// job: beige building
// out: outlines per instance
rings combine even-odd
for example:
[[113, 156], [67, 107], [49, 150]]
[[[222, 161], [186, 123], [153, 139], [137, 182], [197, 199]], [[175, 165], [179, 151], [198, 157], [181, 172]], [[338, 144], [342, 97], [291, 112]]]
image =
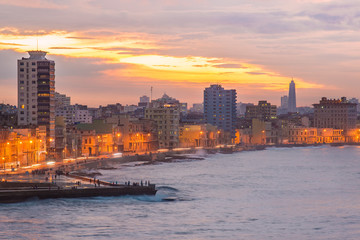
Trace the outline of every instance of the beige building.
[[217, 127], [210, 124], [201, 124], [199, 125], [185, 125], [180, 127], [179, 144], [179, 146], [185, 148], [192, 147], [214, 147], [221, 143], [220, 136], [221, 138], [221, 132]]
[[153, 120], [156, 122], [158, 132], [158, 136], [159, 148], [175, 148], [179, 146], [179, 128], [180, 110], [178, 104], [157, 104], [151, 103], [149, 107], [145, 109], [145, 118]]
[[291, 127], [289, 128], [288, 143], [293, 144], [314, 144], [318, 142], [318, 137], [317, 132], [318, 134], [318, 129], [316, 128], [296, 127]]
[[356, 117], [357, 119], [356, 103], [350, 103], [344, 96], [340, 99], [328, 99], [323, 97], [318, 104], [313, 104], [314, 108], [314, 127], [319, 128], [330, 128], [347, 130], [356, 128]]
[[259, 100], [258, 105], [250, 106], [252, 105], [246, 106], [246, 110], [245, 117], [249, 119], [253, 119], [254, 118], [262, 120], [267, 120], [276, 119], [277, 109], [276, 105], [272, 105], [266, 101], [260, 101]]
[[273, 126], [271, 122], [259, 120], [260, 119], [253, 119], [252, 122], [252, 134], [251, 143], [254, 144], [258, 144], [262, 145], [266, 144], [269, 145], [273, 145], [278, 143], [278, 139], [280, 132], [280, 130], [274, 127]]
[[7, 169], [20, 167], [27, 166], [40, 163], [45, 161], [47, 152], [46, 151], [46, 127], [40, 127], [35, 129], [22, 129], [4, 130], [0, 130], [0, 169]]

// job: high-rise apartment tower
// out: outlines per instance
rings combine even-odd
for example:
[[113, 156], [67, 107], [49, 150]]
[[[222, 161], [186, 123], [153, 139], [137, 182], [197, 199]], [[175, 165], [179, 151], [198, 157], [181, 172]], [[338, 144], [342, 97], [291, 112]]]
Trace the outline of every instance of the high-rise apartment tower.
[[46, 126], [47, 132], [47, 136], [50, 146], [54, 144], [55, 130], [55, 62], [45, 58], [47, 52], [41, 51], [29, 51], [30, 58], [23, 58], [18, 60], [18, 107], [19, 111], [18, 116], [18, 126]]
[[215, 126], [227, 132], [231, 132], [231, 136], [234, 137], [235, 135], [236, 113], [236, 90], [232, 89], [233, 90], [226, 90], [219, 85], [212, 85], [204, 90], [204, 117], [206, 122]]

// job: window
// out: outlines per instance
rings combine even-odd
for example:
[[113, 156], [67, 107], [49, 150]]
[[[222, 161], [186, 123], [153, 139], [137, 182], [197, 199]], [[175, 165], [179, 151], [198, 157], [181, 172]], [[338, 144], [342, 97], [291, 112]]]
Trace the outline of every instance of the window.
[[35, 72], [37, 70], [34, 68], [32, 68], [32, 72]]
[[32, 81], [32, 84], [35, 84], [36, 82], [37, 81]]
[[24, 84], [24, 81], [20, 81], [20, 84]]
[[24, 109], [25, 107], [25, 105], [21, 105], [21, 109]]
[[35, 66], [35, 62], [32, 62], [32, 65]]
[[24, 68], [20, 68], [20, 72], [24, 72]]
[[24, 64], [24, 62], [20, 62], [20, 65], [23, 66]]

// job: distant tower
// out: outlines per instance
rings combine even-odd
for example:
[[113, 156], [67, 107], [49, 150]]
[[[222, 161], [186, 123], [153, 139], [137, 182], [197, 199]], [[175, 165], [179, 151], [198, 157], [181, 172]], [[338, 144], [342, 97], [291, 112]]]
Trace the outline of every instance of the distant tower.
[[296, 105], [296, 97], [295, 84], [293, 79], [289, 85], [289, 89], [288, 102], [288, 112], [292, 113], [293, 112], [297, 112]]

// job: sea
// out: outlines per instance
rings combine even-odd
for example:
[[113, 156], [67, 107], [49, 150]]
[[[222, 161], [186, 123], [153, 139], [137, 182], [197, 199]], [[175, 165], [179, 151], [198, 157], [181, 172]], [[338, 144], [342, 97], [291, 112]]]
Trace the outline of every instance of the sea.
[[101, 170], [100, 180], [124, 182], [129, 181], [149, 181], [155, 184], [159, 192], [154, 196], [101, 197], [70, 199], [49, 199], [45, 200], [31, 199], [22, 203], [0, 204], [0, 239], [186, 239], [232, 239], [261, 240], [274, 239], [279, 240], [314, 239], [339, 240], [360, 239], [360, 148], [355, 146], [344, 146], [338, 147], [320, 146], [318, 147], [270, 148], [260, 151], [247, 151], [230, 154], [217, 154], [205, 155], [201, 150], [196, 155], [204, 159], [185, 159], [153, 164], [132, 163], [115, 165], [111, 169]]

